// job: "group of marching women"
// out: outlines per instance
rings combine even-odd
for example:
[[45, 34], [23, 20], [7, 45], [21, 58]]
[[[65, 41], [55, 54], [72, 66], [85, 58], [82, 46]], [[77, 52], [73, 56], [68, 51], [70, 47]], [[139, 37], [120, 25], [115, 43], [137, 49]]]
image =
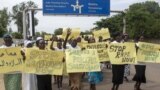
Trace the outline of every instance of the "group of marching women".
[[[50, 75], [44, 75], [26, 74], [22, 74], [19, 72], [13, 73], [15, 72], [12, 73], [4, 74], [4, 80], [5, 90], [52, 90], [52, 76]], [[103, 81], [103, 75], [102, 71], [97, 72], [79, 73], [80, 72], [74, 73], [69, 73], [69, 81], [68, 83], [70, 87], [70, 90], [82, 90], [81, 86], [82, 78], [85, 76], [83, 75], [87, 75], [89, 84], [90, 84], [90, 89], [87, 90], [96, 90], [96, 85]], [[82, 39], [80, 38], [73, 39], [69, 39], [69, 37], [71, 34], [71, 30], [67, 30], [67, 34], [65, 40], [58, 38], [53, 37], [52, 40], [52, 42], [50, 48], [52, 50], [59, 51], [63, 51], [66, 49], [77, 49], [82, 50], [77, 44], [79, 41], [80, 43]], [[112, 64], [112, 80], [113, 86], [111, 90], [117, 90], [119, 89], [119, 85], [122, 84], [124, 79], [125, 79], [128, 81], [127, 75], [128, 76], [130, 72], [129, 67], [131, 66], [122, 64], [123, 65], [116, 65]], [[136, 81], [134, 88], [136, 90], [141, 90], [140, 85], [141, 87], [141, 83], [146, 83], [145, 71], [146, 67], [144, 63], [138, 63], [135, 67], [136, 74], [135, 75], [133, 78], [134, 81]], [[113, 40], [109, 40], [111, 44], [112, 43], [120, 43], [127, 42], [127, 39], [128, 35], [126, 34], [122, 35], [122, 34], [118, 32], [113, 35]], [[13, 47], [17, 46], [13, 43], [12, 38], [9, 34], [5, 34], [3, 38], [4, 39], [4, 43], [0, 48], [7, 48]], [[45, 40], [41, 37], [38, 37], [36, 41], [36, 48], [42, 50], [46, 50], [46, 44]], [[62, 90], [62, 85], [63, 77], [62, 75], [60, 76], [54, 76], [54, 83], [57, 84], [59, 90]], [[33, 46], [32, 41], [28, 40], [26, 42], [25, 40], [24, 46], [27, 48], [32, 48]], [[137, 51], [138, 51], [138, 41], [142, 41], [143, 40], [143, 36], [139, 36], [141, 37], [136, 38], [135, 42], [136, 42], [135, 46]], [[86, 41], [89, 43], [95, 43], [96, 41], [94, 37], [89, 37], [91, 38], [85, 38], [85, 42]], [[103, 40], [103, 37], [99, 37], [99, 42], [103, 42], [108, 40]], [[22, 49], [22, 55], [24, 58], [25, 60], [25, 55], [26, 51]], [[53, 43], [56, 42], [57, 42], [57, 47], [53, 47]], [[65, 62], [65, 58], [64, 57], [63, 62]], [[52, 57], [55, 58], [57, 57]]]

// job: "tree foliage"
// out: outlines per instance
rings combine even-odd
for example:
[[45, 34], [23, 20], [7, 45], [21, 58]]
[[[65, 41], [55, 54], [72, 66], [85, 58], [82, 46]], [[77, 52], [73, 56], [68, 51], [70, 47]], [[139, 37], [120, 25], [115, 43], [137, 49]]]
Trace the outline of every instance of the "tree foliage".
[[62, 35], [63, 31], [63, 28], [59, 28], [54, 31], [54, 35]]
[[9, 16], [8, 12], [6, 8], [2, 9], [4, 10], [0, 10], [0, 37], [2, 37], [5, 32], [6, 34], [7, 30], [7, 26], [9, 23]]
[[[29, 1], [27, 2], [23, 2], [12, 7], [12, 19], [15, 20], [15, 24], [17, 25], [18, 31], [20, 33], [24, 32], [23, 31], [23, 21], [22, 23], [23, 19], [22, 21], [23, 14], [23, 10], [27, 8], [37, 8], [38, 7], [33, 1]], [[34, 21], [36, 27], [37, 24], [38, 26], [38, 20], [39, 19], [35, 18], [35, 23]]]
[[[132, 38], [138, 35], [143, 35], [148, 38], [160, 38], [160, 8], [159, 4], [153, 1], [145, 1], [147, 2], [137, 3], [130, 5], [129, 9], [126, 10], [126, 14], [125, 14], [127, 26], [126, 28], [127, 32]], [[122, 33], [123, 23], [123, 16], [122, 14], [118, 14], [118, 15], [113, 16], [110, 18], [103, 19], [100, 21], [95, 22], [96, 28], [108, 27], [109, 28], [111, 33], [118, 31], [121, 31]]]
[[18, 32], [13, 32], [12, 34], [13, 38], [18, 39], [22, 39], [23, 37], [24, 36], [20, 33]]

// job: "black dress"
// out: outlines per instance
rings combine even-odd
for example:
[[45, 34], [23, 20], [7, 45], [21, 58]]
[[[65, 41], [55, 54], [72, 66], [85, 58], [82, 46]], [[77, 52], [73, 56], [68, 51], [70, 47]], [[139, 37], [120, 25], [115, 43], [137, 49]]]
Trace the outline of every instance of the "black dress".
[[37, 82], [38, 90], [52, 90], [52, 78], [51, 77], [53, 76], [49, 75], [37, 75]]
[[124, 73], [124, 69], [125, 65], [112, 65], [112, 75], [113, 73], [112, 82], [114, 84], [122, 84], [123, 83]]
[[142, 83], [146, 83], [146, 76], [145, 75], [146, 65], [135, 65], [136, 74], [135, 75], [133, 78], [133, 81], [141, 82]]

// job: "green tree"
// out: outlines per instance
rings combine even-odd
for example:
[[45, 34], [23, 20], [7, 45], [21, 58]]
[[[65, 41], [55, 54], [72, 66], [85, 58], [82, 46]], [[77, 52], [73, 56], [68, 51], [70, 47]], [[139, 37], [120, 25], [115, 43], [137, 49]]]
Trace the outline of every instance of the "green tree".
[[[143, 35], [148, 38], [160, 38], [160, 8], [159, 4], [153, 1], [147, 1], [145, 2], [132, 4], [127, 10], [126, 8], [126, 15], [125, 13], [126, 21], [127, 25], [126, 30], [130, 37], [133, 38], [137, 36], [138, 35]], [[123, 16], [122, 14], [118, 14], [109, 18], [103, 19], [101, 20], [96, 22], [95, 25], [96, 25], [95, 29], [103, 28], [104, 27], [108, 27], [110, 31], [111, 34], [117, 31], [121, 31], [122, 33], [123, 23]]]
[[[29, 1], [27, 2], [23, 2], [12, 7], [12, 19], [15, 20], [15, 24], [17, 25], [18, 31], [19, 33], [23, 33], [23, 21], [22, 23], [23, 19], [22, 21], [23, 14], [23, 10], [27, 8], [37, 8], [38, 7], [33, 1]], [[38, 20], [39, 19], [35, 18], [35, 23], [34, 21], [36, 27], [37, 24], [38, 26]]]
[[8, 12], [6, 8], [2, 9], [4, 10], [0, 10], [0, 36], [1, 38], [4, 34], [5, 33], [7, 32], [7, 26], [9, 23], [9, 16]]
[[13, 32], [12, 34], [13, 38], [18, 39], [22, 39], [23, 37], [24, 36], [20, 33], [18, 32]]
[[63, 28], [59, 28], [54, 31], [54, 35], [62, 35], [63, 31]]
[[122, 14], [119, 14], [115, 15], [109, 18], [104, 19], [100, 19], [102, 20], [96, 22], [95, 25], [97, 26], [92, 30], [97, 30], [103, 28], [109, 28], [111, 34], [117, 31], [121, 31], [122, 33], [123, 27], [123, 15]]
[[127, 15], [126, 14], [128, 24], [127, 25], [128, 29], [127, 27], [128, 33], [129, 33], [131, 37], [135, 37], [137, 35], [144, 35], [145, 37], [152, 38], [156, 38], [160, 37], [159, 32], [160, 27], [158, 27], [160, 18], [160, 9], [159, 4], [155, 2], [147, 1], [148, 2], [141, 3], [137, 3], [130, 6], [128, 10]]

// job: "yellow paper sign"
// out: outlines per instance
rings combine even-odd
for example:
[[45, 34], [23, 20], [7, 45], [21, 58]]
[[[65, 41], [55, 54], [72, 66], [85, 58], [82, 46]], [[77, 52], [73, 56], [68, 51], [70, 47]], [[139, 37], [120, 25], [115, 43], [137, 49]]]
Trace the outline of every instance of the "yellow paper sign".
[[[71, 28], [71, 36], [70, 34], [69, 38], [73, 38], [73, 39], [78, 37], [80, 34], [80, 28]], [[63, 32], [62, 37], [65, 38], [67, 34], [67, 29], [69, 28], [63, 28]]]
[[60, 51], [50, 51], [40, 50], [30, 49], [25, 50], [27, 51], [27, 55], [26, 53], [27, 59], [25, 65], [25, 69], [23, 70], [27, 73], [45, 74], [58, 75], [62, 75], [63, 69], [63, 64], [62, 59], [63, 61], [64, 52]]
[[52, 35], [45, 35], [44, 38], [45, 40], [49, 40], [49, 42], [52, 37]]
[[23, 59], [21, 53], [20, 54], [21, 48], [17, 47], [13, 47], [15, 48], [4, 48], [0, 49], [0, 73], [6, 73], [18, 71], [22, 71], [23, 69]]
[[112, 64], [136, 64], [137, 63], [136, 54], [135, 43], [113, 43], [115, 44], [111, 43], [109, 46], [108, 51], [109, 57]]
[[108, 49], [108, 43], [107, 42], [104, 42], [100, 43], [93, 43], [87, 44], [83, 44], [83, 47], [87, 49], [96, 49], [97, 50], [100, 62], [110, 61], [109, 60], [108, 51], [107, 47]]
[[110, 38], [110, 34], [108, 28], [103, 28], [100, 30], [94, 31], [93, 33], [95, 38], [99, 38], [100, 35], [101, 37], [102, 35], [103, 39], [107, 39]]
[[156, 44], [147, 43], [141, 42], [140, 41], [139, 46], [137, 57], [137, 60], [141, 62], [147, 62], [156, 63], [160, 63], [160, 45]]
[[88, 42], [83, 40], [82, 41], [78, 43], [78, 46], [82, 48], [83, 48], [84, 44], [88, 44]]
[[70, 73], [83, 72], [87, 72], [100, 71], [100, 65], [98, 57], [97, 50], [66, 50], [66, 56], [67, 72]]

